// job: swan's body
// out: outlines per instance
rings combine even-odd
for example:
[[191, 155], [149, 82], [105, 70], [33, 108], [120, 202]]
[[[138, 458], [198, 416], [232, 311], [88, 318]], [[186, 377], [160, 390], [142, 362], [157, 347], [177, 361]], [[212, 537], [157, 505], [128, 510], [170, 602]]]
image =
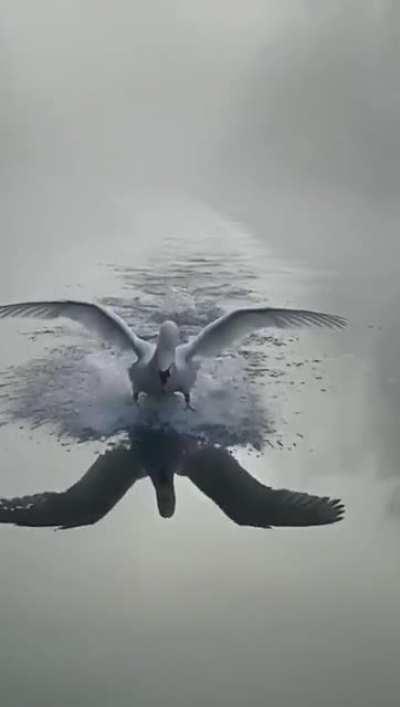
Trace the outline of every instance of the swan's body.
[[129, 369], [129, 376], [132, 383], [135, 399], [142, 392], [152, 396], [158, 396], [162, 394], [179, 392], [183, 394], [188, 404], [191, 389], [195, 383], [197, 372], [197, 368], [191, 360], [187, 360], [181, 354], [181, 348], [179, 344], [179, 329], [173, 321], [165, 321], [160, 328], [157, 343], [148, 355], [138, 359]]
[[185, 395], [189, 395], [191, 389], [196, 381], [197, 373], [197, 367], [191, 362], [185, 365], [184, 361], [174, 361], [168, 368], [169, 374], [164, 384], [160, 377], [160, 372], [157, 368], [156, 362], [152, 360], [148, 363], [138, 361], [132, 365], [129, 371], [129, 376], [131, 380], [135, 396], [137, 396], [142, 392], [152, 396], [159, 396], [160, 394], [180, 392]]
[[280, 309], [267, 307], [238, 309], [221, 317], [207, 326], [189, 343], [180, 344], [180, 334], [178, 326], [173, 321], [167, 321], [161, 324], [156, 345], [138, 337], [118, 315], [100, 305], [78, 301], [53, 301], [27, 302], [0, 306], [0, 318], [21, 316], [26, 317], [51, 318], [65, 317], [82, 324], [122, 351], [129, 351], [137, 358], [129, 370], [135, 401], [142, 392], [152, 396], [168, 393], [181, 392], [184, 396], [188, 406], [190, 402], [190, 392], [196, 380], [198, 367], [193, 359], [200, 357], [216, 356], [256, 330], [264, 328], [292, 328], [300, 325], [336, 328], [345, 326], [345, 320], [338, 316], [304, 310]]

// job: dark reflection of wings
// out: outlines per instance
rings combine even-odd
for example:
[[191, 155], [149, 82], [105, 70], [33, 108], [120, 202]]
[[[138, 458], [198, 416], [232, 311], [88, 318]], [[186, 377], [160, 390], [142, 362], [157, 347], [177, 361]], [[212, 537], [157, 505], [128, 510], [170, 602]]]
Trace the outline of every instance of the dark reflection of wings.
[[242, 468], [239, 464], [225, 449], [207, 447], [188, 456], [181, 471], [182, 475], [186, 476], [206, 495], [217, 504], [227, 516], [240, 525], [267, 528], [273, 526], [306, 526], [327, 524], [337, 522], [343, 517], [344, 507], [340, 500], [283, 490], [275, 490], [263, 485]]
[[143, 475], [139, 464], [130, 450], [120, 448], [109, 451], [99, 457], [79, 481], [64, 492], [47, 492], [10, 499], [0, 499], [0, 523], [10, 523], [15, 525], [36, 527], [55, 526], [62, 528], [71, 528], [95, 523], [108, 513], [124, 495], [137, 479]]
[[328, 524], [341, 520], [344, 513], [344, 505], [338, 500], [285, 490], [274, 490], [262, 484], [245, 471], [228, 451], [211, 446], [204, 446], [200, 441], [170, 430], [139, 429], [131, 436], [131, 449], [117, 448], [102, 454], [80, 480], [64, 492], [47, 492], [9, 499], [0, 499], [0, 523], [9, 523], [21, 526], [71, 528], [95, 523], [108, 513], [118, 502], [138, 478], [149, 476], [155, 488], [159, 513], [164, 517], [171, 517], [175, 509], [174, 472], [186, 476], [206, 495], [218, 505], [225, 514], [238, 524], [266, 528], [273, 526], [302, 526]]

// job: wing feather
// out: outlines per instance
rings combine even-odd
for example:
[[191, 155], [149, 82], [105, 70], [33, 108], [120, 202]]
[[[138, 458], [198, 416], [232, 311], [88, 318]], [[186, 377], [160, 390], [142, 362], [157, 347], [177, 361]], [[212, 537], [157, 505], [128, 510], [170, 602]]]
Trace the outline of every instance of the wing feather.
[[239, 525], [266, 528], [273, 526], [308, 526], [328, 524], [340, 521], [344, 514], [344, 505], [340, 500], [281, 489], [276, 490], [264, 485], [254, 478], [224, 449], [207, 447], [188, 456], [181, 474], [186, 476], [230, 518]]
[[142, 470], [129, 449], [114, 449], [100, 456], [79, 481], [64, 492], [46, 492], [14, 498], [0, 498], [0, 523], [5, 523], [31, 527], [48, 527], [71, 528], [95, 523], [108, 513], [124, 495], [137, 479], [143, 475]]
[[62, 317], [77, 322], [104, 339], [115, 345], [122, 351], [133, 350], [140, 359], [152, 350], [152, 345], [138, 337], [116, 313], [98, 304], [72, 300], [50, 301], [24, 302], [0, 306], [0, 318], [15, 317], [27, 317], [52, 319]]
[[339, 316], [305, 310], [267, 308], [245, 308], [236, 310], [221, 317], [207, 326], [190, 343], [181, 345], [178, 349], [179, 353], [188, 359], [194, 356], [212, 356], [220, 354], [231, 346], [234, 342], [239, 341], [258, 329], [267, 328], [274, 328], [283, 329], [304, 326], [310, 326], [334, 328], [343, 328], [346, 324], [346, 320]]

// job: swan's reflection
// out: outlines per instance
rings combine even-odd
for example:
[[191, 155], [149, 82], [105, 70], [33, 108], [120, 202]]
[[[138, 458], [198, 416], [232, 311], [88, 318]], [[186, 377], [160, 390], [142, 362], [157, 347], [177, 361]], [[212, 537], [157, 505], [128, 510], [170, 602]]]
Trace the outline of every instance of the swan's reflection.
[[63, 492], [46, 492], [10, 499], [0, 499], [0, 522], [33, 527], [54, 526], [60, 528], [71, 528], [95, 523], [107, 514], [137, 480], [149, 476], [155, 488], [158, 508], [162, 517], [169, 517], [173, 515], [175, 508], [174, 473], [186, 476], [232, 520], [239, 525], [267, 528], [271, 526], [303, 526], [327, 524], [339, 521], [343, 517], [344, 507], [340, 500], [300, 493], [283, 489], [275, 490], [262, 484], [250, 475], [227, 450], [205, 444], [196, 439], [170, 431], [137, 429], [131, 434], [131, 448], [115, 448], [101, 455], [78, 482]]

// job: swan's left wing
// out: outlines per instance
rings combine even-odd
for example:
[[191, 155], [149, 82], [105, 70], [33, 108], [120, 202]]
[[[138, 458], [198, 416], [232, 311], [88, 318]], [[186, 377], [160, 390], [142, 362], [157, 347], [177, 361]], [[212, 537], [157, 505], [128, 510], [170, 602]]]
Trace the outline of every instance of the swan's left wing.
[[131, 451], [124, 449], [115, 449], [100, 456], [80, 480], [64, 492], [46, 492], [9, 499], [0, 497], [0, 523], [7, 523], [21, 526], [38, 527], [46, 527], [53, 526], [63, 529], [87, 525], [95, 523], [108, 513], [124, 495], [137, 479], [144, 475]]
[[209, 447], [189, 455], [181, 473], [186, 476], [230, 518], [239, 525], [266, 528], [273, 526], [308, 526], [330, 524], [341, 520], [344, 514], [344, 504], [338, 499], [332, 499], [283, 489], [275, 490], [262, 484], [245, 471], [227, 450]]
[[236, 310], [221, 317], [207, 326], [190, 342], [178, 347], [178, 353], [187, 360], [195, 356], [210, 356], [217, 355], [228, 349], [234, 342], [239, 341], [258, 329], [267, 328], [275, 328], [282, 329], [306, 326], [337, 328], [343, 328], [346, 324], [346, 320], [339, 316], [305, 310], [265, 308], [245, 308]]

